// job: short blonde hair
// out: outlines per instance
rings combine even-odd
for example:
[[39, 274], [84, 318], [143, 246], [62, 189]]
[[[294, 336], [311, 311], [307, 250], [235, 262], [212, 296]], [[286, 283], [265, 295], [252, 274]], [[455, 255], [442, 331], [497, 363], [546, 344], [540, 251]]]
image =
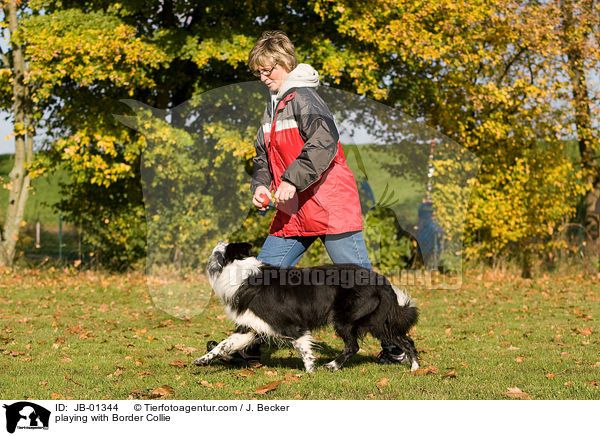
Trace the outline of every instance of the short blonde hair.
[[298, 66], [294, 45], [285, 33], [281, 31], [268, 31], [263, 33], [250, 52], [248, 59], [248, 63], [251, 71], [256, 71], [261, 67], [272, 66], [276, 64], [280, 65], [290, 72]]

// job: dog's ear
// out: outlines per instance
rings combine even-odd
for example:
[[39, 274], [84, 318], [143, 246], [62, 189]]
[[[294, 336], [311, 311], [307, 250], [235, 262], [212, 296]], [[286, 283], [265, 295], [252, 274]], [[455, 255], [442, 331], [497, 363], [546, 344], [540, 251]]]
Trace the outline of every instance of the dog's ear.
[[250, 251], [253, 246], [251, 243], [244, 242], [242, 243], [229, 243], [226, 248], [225, 253], [225, 259], [228, 261], [239, 259], [243, 259], [250, 256]]

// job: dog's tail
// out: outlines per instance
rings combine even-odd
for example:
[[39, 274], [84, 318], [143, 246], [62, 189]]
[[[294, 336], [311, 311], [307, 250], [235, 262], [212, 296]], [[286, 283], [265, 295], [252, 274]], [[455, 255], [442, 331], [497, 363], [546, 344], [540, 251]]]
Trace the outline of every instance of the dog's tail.
[[395, 293], [386, 293], [387, 297], [393, 301], [386, 301], [389, 308], [385, 324], [386, 328], [386, 341], [393, 342], [394, 337], [406, 335], [410, 328], [418, 322], [418, 310], [408, 294], [391, 284], [391, 288]]

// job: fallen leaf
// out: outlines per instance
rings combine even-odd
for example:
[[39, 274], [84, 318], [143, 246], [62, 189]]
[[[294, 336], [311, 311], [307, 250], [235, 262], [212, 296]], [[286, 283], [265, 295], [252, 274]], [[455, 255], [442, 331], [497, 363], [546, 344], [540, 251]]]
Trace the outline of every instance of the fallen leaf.
[[81, 334], [85, 332], [86, 331], [82, 328], [81, 324], [78, 324], [78, 325], [70, 327], [66, 329], [66, 332], [73, 334]]
[[433, 374], [437, 373], [438, 369], [436, 367], [430, 366], [426, 368], [420, 368], [411, 372], [411, 374], [416, 375], [420, 375]]
[[93, 337], [89, 335], [93, 334], [93, 331], [86, 331], [82, 333], [79, 336], [80, 339], [89, 339]]
[[151, 398], [151, 395], [148, 394], [148, 389], [144, 389], [146, 390], [133, 390], [128, 393], [133, 397], [130, 399], [138, 398], [147, 399]]
[[577, 329], [577, 330], [580, 334], [584, 336], [588, 336], [592, 334], [592, 329], [588, 327], [582, 330], [581, 329]]
[[376, 384], [377, 387], [381, 393], [383, 392], [382, 387], [388, 385], [389, 381], [389, 378], [383, 377], [385, 378], [381, 378]]
[[254, 371], [250, 369], [244, 369], [244, 370], [237, 374], [236, 373], [236, 377], [238, 377], [242, 378], [247, 377], [254, 374]]
[[174, 345], [168, 348], [168, 351], [175, 349], [182, 351], [187, 354], [190, 354], [196, 351], [197, 351], [197, 349], [193, 347], [188, 347], [183, 344], [176, 344], [178, 345]]
[[596, 381], [588, 381], [590, 382], [586, 382], [583, 384], [596, 387], [598, 386], [598, 382]]
[[456, 371], [453, 370], [447, 373], [442, 375], [442, 377], [452, 378], [456, 378], [458, 375]]
[[515, 361], [518, 363], [522, 363], [525, 359], [525, 357], [523, 356], [517, 356], [519, 357], [515, 358]]
[[508, 388], [507, 392], [503, 394], [511, 398], [522, 399], [531, 399], [531, 395], [523, 391], [517, 387], [511, 387], [513, 388]]
[[255, 390], [255, 393], [260, 394], [264, 394], [273, 390], [277, 389], [282, 380], [278, 380], [259, 387]]
[[548, 373], [544, 376], [548, 379], [554, 378], [555, 376], [555, 374], [548, 372], [550, 373]]
[[171, 366], [180, 367], [178, 368], [183, 368], [187, 366], [187, 364], [186, 364], [180, 360], [175, 360], [177, 361], [170, 362], [169, 365]]
[[576, 315], [581, 318], [586, 319], [592, 319], [592, 316], [589, 315], [584, 312], [574, 308], [573, 313]]
[[152, 395], [158, 398], [163, 398], [172, 396], [176, 393], [175, 392], [173, 388], [167, 385], [163, 385], [159, 387], [152, 390]]
[[292, 375], [291, 373], [286, 373], [285, 376], [284, 381], [288, 384], [292, 383], [293, 382], [299, 382], [303, 374], [296, 374]]

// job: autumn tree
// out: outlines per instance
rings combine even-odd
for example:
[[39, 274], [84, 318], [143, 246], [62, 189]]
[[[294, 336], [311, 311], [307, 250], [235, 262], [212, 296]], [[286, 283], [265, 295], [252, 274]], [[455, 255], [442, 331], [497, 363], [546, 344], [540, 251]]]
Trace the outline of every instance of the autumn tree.
[[[63, 190], [63, 199], [59, 205], [66, 218], [84, 228], [84, 239], [95, 247], [95, 252], [118, 269], [143, 257], [146, 230], [139, 170], [142, 151], [146, 144], [144, 136], [119, 122], [113, 115], [132, 115], [130, 109], [119, 101], [127, 97], [163, 111], [172, 126], [177, 127], [181, 121], [175, 108], [199, 94], [221, 86], [255, 79], [246, 66], [247, 56], [255, 41], [264, 30], [281, 29], [292, 35], [301, 60], [311, 62], [324, 73], [324, 80], [352, 89], [374, 81], [376, 73], [362, 63], [359, 44], [354, 47], [329, 23], [325, 21], [305, 2], [246, 2], [196, 3], [174, 0], [149, 1], [127, 0], [122, 2], [37, 0], [36, 5], [45, 12], [28, 20], [23, 31], [30, 71], [26, 82], [39, 89], [39, 98], [46, 100], [47, 130], [55, 139], [38, 158], [35, 167], [36, 174], [63, 165], [73, 177]], [[352, 77], [342, 73], [350, 65], [354, 68]], [[251, 148], [252, 135], [244, 139]]]
[[37, 119], [35, 111], [35, 106], [32, 101], [32, 92], [25, 79], [28, 70], [25, 58], [23, 43], [19, 40], [18, 35], [21, 25], [22, 4], [17, 0], [7, 0], [0, 3], [2, 16], [0, 22], [9, 42], [8, 51], [1, 54], [2, 66], [0, 81], [2, 85], [2, 105], [4, 110], [10, 110], [14, 126], [15, 154], [14, 163], [5, 186], [9, 192], [8, 201], [1, 221], [0, 244], [0, 266], [11, 265], [15, 257], [16, 247], [22, 225], [26, 203], [29, 195], [30, 183], [29, 166], [33, 160], [33, 145]]
[[[572, 102], [569, 85], [560, 76], [567, 70], [580, 100], [586, 103], [578, 61], [594, 51], [580, 41], [597, 34], [597, 23], [582, 11], [597, 11], [597, 6], [590, 0], [575, 5], [570, 23], [567, 3], [499, 0], [487, 1], [459, 0], [411, 1], [405, 0], [254, 2], [193, 3], [177, 0], [127, 0], [122, 2], [37, 0], [27, 3], [30, 9], [44, 12], [22, 21], [21, 39], [28, 72], [22, 82], [35, 92], [29, 99], [45, 111], [45, 126], [54, 140], [37, 161], [35, 172], [65, 166], [72, 176], [60, 206], [69, 219], [86, 228], [86, 238], [117, 266], [126, 265], [143, 256], [145, 227], [142, 190], [139, 181], [140, 156], [147, 143], [143, 136], [119, 122], [112, 114], [133, 115], [120, 99], [133, 99], [162, 111], [175, 136], [182, 122], [175, 108], [210, 89], [254, 79], [246, 67], [246, 56], [262, 30], [283, 29], [293, 38], [301, 61], [308, 61], [320, 71], [324, 83], [374, 98], [426, 122], [483, 159], [467, 222], [473, 254], [494, 260], [509, 252], [522, 257], [525, 271], [530, 266], [529, 254], [547, 249], [560, 218], [572, 214], [583, 188], [594, 183], [592, 158], [584, 180], [565, 152], [566, 126], [577, 117], [580, 149], [589, 157], [591, 134], [585, 116], [585, 104], [578, 105], [575, 118], [556, 101]], [[560, 59], [567, 52], [569, 68]], [[247, 147], [253, 139], [248, 137], [240, 147]]]
[[600, 199], [600, 167], [596, 156], [600, 148], [600, 140], [593, 126], [592, 105], [592, 98], [596, 99], [595, 92], [589, 84], [588, 72], [597, 71], [600, 64], [600, 5], [593, 0], [576, 1], [572, 0], [560, 0], [554, 4], [555, 8], [560, 15], [559, 25], [555, 34], [559, 40], [558, 45], [563, 56], [563, 67], [568, 74], [572, 97], [571, 104], [584, 179], [588, 187], [583, 203], [584, 217], [584, 224], [588, 234], [597, 239], [600, 235], [600, 211], [598, 206]]
[[561, 17], [551, 2], [511, 1], [507, 0], [481, 1], [426, 1], [315, 2], [321, 16], [334, 21], [342, 32], [365, 43], [365, 55], [382, 72], [378, 89], [385, 88], [387, 101], [402, 108], [414, 116], [421, 116], [454, 140], [479, 156], [483, 161], [471, 201], [472, 206], [467, 222], [471, 253], [492, 260], [511, 253], [522, 260], [524, 275], [530, 275], [532, 254], [546, 251], [562, 218], [573, 214], [584, 187], [577, 165], [567, 158], [564, 126], [570, 123], [569, 113], [556, 102], [567, 101], [564, 81], [560, 80], [561, 69], [555, 42]]

